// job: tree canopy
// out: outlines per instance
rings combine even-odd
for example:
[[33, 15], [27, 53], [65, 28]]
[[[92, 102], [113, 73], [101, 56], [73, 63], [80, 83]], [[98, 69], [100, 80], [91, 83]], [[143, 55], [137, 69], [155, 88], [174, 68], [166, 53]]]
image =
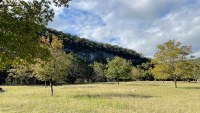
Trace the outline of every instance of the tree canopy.
[[93, 81], [98, 81], [98, 79], [101, 79], [99, 81], [105, 81], [106, 78], [105, 73], [106, 66], [103, 64], [98, 62], [94, 62], [91, 66], [93, 67]]
[[115, 79], [119, 85], [119, 79], [125, 79], [130, 78], [130, 73], [132, 69], [132, 67], [131, 62], [117, 56], [115, 56], [113, 60], [109, 61], [107, 65], [107, 70], [105, 72], [107, 77], [110, 78]]
[[19, 61], [15, 59], [23, 59], [28, 61], [32, 61], [35, 58], [44, 58], [44, 59], [49, 56], [50, 52], [46, 49], [45, 48], [41, 48], [39, 44], [39, 36], [36, 34], [41, 31], [43, 27], [47, 25], [50, 20], [51, 22], [54, 16], [54, 12], [52, 8], [49, 6], [52, 4], [59, 7], [65, 5], [63, 6], [68, 6], [68, 2], [71, 0], [43, 0], [39, 1], [35, 0], [31, 1], [15, 0], [3, 0], [0, 4], [0, 58], [0, 69], [4, 68], [9, 64], [13, 63], [15, 61]]
[[33, 65], [33, 69], [35, 77], [36, 77], [40, 80], [45, 81], [49, 81], [50, 83], [52, 95], [53, 97], [53, 82], [59, 80], [63, 79], [66, 74], [67, 70], [67, 68], [69, 64], [66, 59], [68, 59], [68, 57], [66, 53], [62, 50], [62, 41], [58, 40], [58, 38], [54, 36], [51, 42], [50, 41], [48, 37], [47, 38], [43, 37], [42, 39], [41, 37], [41, 42], [43, 42], [43, 44], [41, 45], [48, 47], [51, 53], [51, 57], [46, 61], [40, 59], [36, 59], [37, 63]]
[[175, 85], [176, 89], [177, 87], [177, 78], [183, 76], [185, 69], [185, 65], [187, 62], [187, 57], [191, 52], [191, 46], [181, 46], [183, 45], [179, 42], [174, 41], [176, 40], [170, 40], [164, 43], [165, 44], [159, 45], [157, 46], [158, 50], [155, 54], [153, 59], [152, 62], [154, 64], [154, 68], [152, 70], [153, 73], [158, 76], [164, 76], [168, 77], [168, 75], [173, 78]]
[[89, 66], [88, 65], [84, 59], [82, 59], [75, 55], [71, 53], [69, 54], [68, 55], [68, 59], [65, 60], [68, 62], [69, 62], [69, 64], [67, 68], [66, 77], [66, 81], [73, 84], [78, 78], [83, 80], [87, 80], [88, 83], [92, 78], [92, 71], [93, 71], [91, 67]]

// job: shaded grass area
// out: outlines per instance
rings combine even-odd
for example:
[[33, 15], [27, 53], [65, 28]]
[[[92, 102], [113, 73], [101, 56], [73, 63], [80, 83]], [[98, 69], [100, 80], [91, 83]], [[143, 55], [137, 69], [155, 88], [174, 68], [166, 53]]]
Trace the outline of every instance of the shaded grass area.
[[178, 82], [178, 87], [180, 88], [175, 89], [173, 82], [164, 82], [166, 83], [158, 82], [123, 82], [118, 85], [115, 83], [86, 84], [82, 85], [73, 85], [55, 86], [55, 96], [53, 97], [50, 96], [50, 87], [46, 88], [42, 86], [1, 86], [5, 91], [2, 93], [0, 93], [0, 113], [103, 113], [101, 112], [110, 113], [173, 113], [198, 113], [200, 110], [200, 97], [200, 84], [196, 83]]
[[109, 94], [92, 94], [78, 95], [74, 96], [74, 98], [95, 98], [93, 99], [98, 98], [112, 99], [116, 97], [121, 98], [150, 98], [154, 96], [143, 95], [133, 94], [124, 94], [120, 93], [122, 94], [118, 93], [111, 93]]
[[199, 89], [200, 91], [200, 87], [181, 87], [179, 88], [186, 89]]
[[0, 93], [3, 93], [4, 91], [5, 90], [0, 90]]
[[0, 93], [3, 93], [4, 91], [0, 86]]

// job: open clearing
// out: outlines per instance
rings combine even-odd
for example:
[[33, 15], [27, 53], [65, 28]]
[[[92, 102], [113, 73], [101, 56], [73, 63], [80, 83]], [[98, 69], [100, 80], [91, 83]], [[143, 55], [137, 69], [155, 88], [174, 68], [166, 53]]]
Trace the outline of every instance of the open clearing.
[[54, 87], [55, 93], [54, 97], [50, 97], [50, 87], [46, 88], [42, 86], [1, 86], [5, 91], [0, 93], [0, 113], [200, 113], [200, 83], [196, 83], [178, 82], [178, 87], [176, 90], [172, 82], [161, 83], [163, 82], [123, 82], [118, 85], [115, 83], [89, 84], [79, 85], [70, 85], [56, 86]]

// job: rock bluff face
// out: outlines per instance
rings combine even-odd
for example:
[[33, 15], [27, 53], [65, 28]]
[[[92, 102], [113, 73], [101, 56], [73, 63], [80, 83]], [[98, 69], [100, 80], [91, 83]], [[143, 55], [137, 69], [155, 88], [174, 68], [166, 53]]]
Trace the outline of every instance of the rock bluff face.
[[136, 65], [150, 61], [149, 60], [149, 59], [144, 57], [135, 51], [130, 49], [123, 48], [115, 45], [111, 45], [106, 43], [100, 43], [88, 40], [88, 39], [78, 37], [78, 36], [73, 35], [65, 33], [52, 29], [46, 28], [46, 30], [45, 28], [41, 34], [41, 35], [50, 36], [54, 35], [58, 37], [63, 40], [64, 48], [65, 51], [67, 52], [71, 52], [86, 60], [89, 63], [96, 61], [101, 62], [106, 62], [106, 59], [111, 59], [115, 56], [118, 56], [128, 60], [131, 60], [134, 66], [135, 65]]

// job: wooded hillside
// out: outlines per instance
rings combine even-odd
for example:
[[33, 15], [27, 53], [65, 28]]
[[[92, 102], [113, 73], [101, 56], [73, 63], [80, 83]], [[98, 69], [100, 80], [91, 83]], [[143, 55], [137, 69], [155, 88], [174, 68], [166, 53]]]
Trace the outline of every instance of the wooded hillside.
[[94, 61], [105, 62], [107, 58], [112, 59], [113, 59], [114, 56], [118, 56], [132, 61], [133, 65], [136, 65], [149, 61], [149, 59], [144, 57], [140, 54], [133, 50], [125, 48], [120, 47], [116, 45], [113, 45], [105, 43], [94, 42], [84, 38], [80, 38], [79, 36], [75, 36], [70, 34], [61, 32], [62, 31], [57, 31], [53, 29], [51, 29], [47, 28], [43, 30], [42, 35], [48, 36], [55, 35], [63, 40], [65, 52], [71, 52], [76, 54], [90, 63]]

